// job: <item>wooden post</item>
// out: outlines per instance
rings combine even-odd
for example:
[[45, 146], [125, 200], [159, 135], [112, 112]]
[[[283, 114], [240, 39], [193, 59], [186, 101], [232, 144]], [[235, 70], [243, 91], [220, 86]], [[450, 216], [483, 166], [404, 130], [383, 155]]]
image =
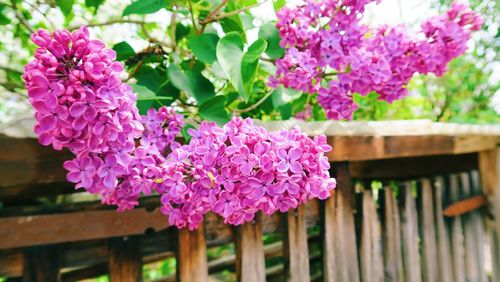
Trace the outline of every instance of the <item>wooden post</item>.
[[380, 225], [377, 213], [376, 205], [374, 199], [373, 199], [371, 190], [366, 190], [363, 192], [362, 205], [362, 227], [361, 225], [362, 232], [360, 253], [361, 277], [363, 282], [380, 282], [384, 281], [384, 272], [382, 256], [381, 244]]
[[[460, 282], [465, 282], [465, 265], [464, 254], [465, 256], [463, 237], [462, 221], [461, 217], [454, 217], [450, 219], [448, 227], [448, 232], [449, 236], [451, 257], [452, 263], [453, 277], [453, 281]], [[451, 175], [449, 179], [448, 196], [448, 202], [455, 202], [459, 200], [459, 186], [458, 175]]]
[[108, 239], [108, 254], [109, 258], [108, 265], [111, 282], [129, 282], [142, 281], [142, 258], [139, 239], [135, 237], [124, 237], [120, 238]]
[[286, 214], [282, 214], [283, 226], [283, 251], [285, 263], [285, 274], [287, 278], [287, 281], [294, 282], [305, 282], [310, 281], [309, 258], [308, 245], [307, 228], [305, 214], [305, 209], [304, 205], [300, 205], [296, 210], [289, 210]]
[[204, 228], [202, 224], [198, 229], [191, 231], [184, 229], [179, 230], [178, 235], [177, 269], [178, 282], [204, 282], [208, 281], [208, 269], [206, 253], [206, 246], [204, 234]]
[[25, 249], [24, 253], [23, 282], [31, 282], [60, 281], [59, 268], [59, 254], [57, 246], [38, 246]]
[[402, 202], [401, 217], [400, 215], [401, 223], [401, 234], [402, 252], [404, 273], [405, 279], [402, 281], [414, 282], [418, 282], [422, 281], [421, 269], [420, 262], [418, 244], [418, 224], [417, 211], [415, 205], [415, 200], [411, 192], [410, 183], [404, 183], [400, 194]]
[[321, 230], [323, 254], [322, 253], [323, 265], [323, 282], [331, 282], [339, 280], [338, 278], [338, 265], [336, 261], [338, 252], [339, 253], [337, 244], [336, 243], [336, 232], [338, 232], [335, 220], [336, 220], [336, 213], [341, 211], [336, 211], [336, 206], [335, 199], [337, 196], [335, 192], [331, 197], [324, 201], [320, 201], [321, 207]]
[[437, 258], [439, 262], [438, 266], [439, 274], [439, 281], [446, 282], [453, 282], [453, 276], [451, 259], [450, 244], [447, 230], [445, 224], [443, 212], [443, 196], [445, 188], [445, 182], [443, 177], [437, 177], [434, 182], [433, 193], [435, 212], [435, 221], [436, 233], [437, 251], [438, 255]]
[[403, 280], [403, 270], [401, 248], [401, 237], [399, 211], [393, 190], [389, 186], [383, 189], [383, 194], [381, 198], [381, 207], [383, 216], [381, 217], [383, 229], [383, 248], [385, 272], [385, 281], [392, 282], [398, 282]]
[[494, 220], [488, 222], [488, 227], [490, 235], [492, 266], [493, 271], [492, 276], [492, 281], [500, 281], [500, 148], [479, 152], [479, 171], [483, 190], [486, 194], [491, 208], [490, 212], [493, 216]]
[[264, 247], [262, 237], [262, 226], [260, 213], [256, 214], [255, 223], [248, 222], [240, 226], [236, 227], [236, 263], [237, 281], [244, 282], [254, 282], [265, 281], [266, 276], [265, 269]]
[[422, 277], [424, 282], [431, 282], [438, 281], [437, 249], [436, 240], [436, 236], [434, 220], [434, 210], [431, 183], [429, 179], [422, 179], [419, 186], [418, 197], [419, 227], [422, 251], [421, 257], [422, 265]]

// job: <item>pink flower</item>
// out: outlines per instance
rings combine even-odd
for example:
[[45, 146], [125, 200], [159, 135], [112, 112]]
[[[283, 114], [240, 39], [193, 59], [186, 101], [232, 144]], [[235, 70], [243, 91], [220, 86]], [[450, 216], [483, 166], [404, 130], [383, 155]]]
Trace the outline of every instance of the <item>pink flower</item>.
[[278, 151], [278, 156], [281, 161], [278, 164], [278, 168], [277, 166], [278, 171], [284, 173], [288, 171], [289, 170], [293, 172], [294, 173], [301, 174], [302, 172], [302, 165], [298, 161], [301, 156], [301, 151], [297, 148], [292, 148], [287, 152], [286, 150], [282, 149]]

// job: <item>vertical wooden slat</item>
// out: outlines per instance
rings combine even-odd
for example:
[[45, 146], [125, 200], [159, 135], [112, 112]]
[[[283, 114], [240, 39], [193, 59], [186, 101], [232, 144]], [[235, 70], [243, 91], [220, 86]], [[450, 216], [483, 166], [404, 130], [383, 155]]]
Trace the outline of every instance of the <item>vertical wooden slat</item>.
[[418, 244], [418, 225], [417, 212], [414, 198], [411, 193], [410, 183], [405, 183], [402, 185], [400, 194], [402, 201], [401, 218], [401, 233], [402, 251], [404, 274], [404, 281], [411, 282], [418, 282], [422, 281], [419, 253]]
[[[479, 282], [487, 282], [488, 280], [486, 273], [485, 248], [486, 243], [485, 224], [482, 213], [478, 210], [472, 212], [474, 220], [473, 223], [474, 225], [476, 249], [478, 260]], [[471, 191], [472, 195], [477, 195], [482, 194], [482, 189], [480, 184], [479, 175], [478, 171], [474, 170], [469, 173], [471, 181]]]
[[293, 282], [305, 282], [310, 281], [309, 259], [307, 235], [307, 227], [305, 215], [305, 209], [304, 205], [300, 205], [297, 209], [288, 211], [288, 212], [282, 215], [283, 221], [283, 248], [285, 272], [288, 281]]
[[368, 190], [363, 192], [362, 207], [362, 226], [360, 254], [361, 281], [366, 282], [377, 282], [384, 281], [381, 245], [380, 224], [378, 219], [375, 201], [372, 196], [372, 192]]
[[[461, 282], [465, 281], [465, 274], [464, 247], [463, 236], [462, 221], [461, 217], [454, 217], [449, 220], [449, 223], [447, 227], [449, 236], [452, 265], [453, 281], [456, 282]], [[460, 193], [458, 175], [453, 174], [449, 176], [448, 198], [447, 202], [452, 203], [458, 201]]]
[[56, 246], [40, 246], [38, 247], [32, 247], [24, 250], [24, 260], [23, 273], [22, 282], [31, 282], [60, 281], [59, 268], [59, 254], [58, 250]]
[[418, 199], [419, 207], [418, 205], [419, 215], [419, 227], [421, 243], [422, 279], [425, 282], [431, 282], [438, 281], [436, 234], [434, 222], [434, 210], [431, 183], [429, 179], [422, 179], [421, 184], [419, 187]]
[[248, 222], [236, 228], [236, 269], [238, 282], [254, 282], [265, 281], [265, 261], [262, 234], [262, 230], [261, 215], [257, 213], [255, 222]]
[[385, 281], [390, 282], [398, 282], [403, 280], [403, 270], [401, 250], [401, 240], [399, 212], [394, 193], [390, 187], [385, 187], [381, 199], [381, 209], [383, 214], [382, 218], [383, 234], [383, 246]]
[[335, 228], [335, 222], [336, 212], [341, 212], [336, 210], [335, 204], [336, 192], [331, 197], [326, 200], [321, 202], [321, 219], [322, 253], [323, 265], [322, 263], [323, 271], [323, 281], [330, 282], [337, 281], [337, 275], [338, 271], [337, 269], [339, 266], [336, 261], [337, 255], [336, 236], [336, 232], [339, 232]]
[[206, 253], [206, 246], [204, 234], [204, 228], [202, 224], [198, 229], [191, 231], [184, 229], [179, 230], [178, 235], [177, 269], [177, 277], [179, 282], [204, 282], [208, 281], [208, 267]]
[[353, 194], [354, 194], [352, 182], [349, 173], [349, 168], [348, 163], [338, 163], [334, 168], [337, 181], [337, 186], [335, 195], [336, 205], [336, 210], [334, 227], [336, 238], [336, 255], [339, 261], [335, 270], [337, 279], [336, 281], [347, 282], [355, 282], [360, 281], [358, 254], [353, 205]]
[[133, 237], [126, 237], [122, 238], [114, 238], [108, 240], [108, 265], [111, 282], [129, 282], [142, 281], [142, 257], [138, 239]]
[[445, 186], [445, 182], [443, 177], [438, 177], [434, 182], [434, 187], [433, 192], [434, 196], [435, 218], [436, 234], [438, 266], [439, 281], [446, 282], [453, 282], [450, 246], [447, 230], [445, 224], [443, 212], [443, 195]]
[[[476, 210], [463, 216], [464, 239], [465, 245], [465, 261], [466, 279], [469, 281], [477, 281], [481, 282], [486, 280], [484, 269], [484, 240], [483, 225], [481, 216]], [[471, 187], [471, 182], [468, 173], [462, 173], [460, 177], [461, 181], [462, 193], [465, 198], [474, 195], [473, 189], [476, 190], [480, 187]]]
[[488, 220], [488, 227], [490, 235], [490, 242], [492, 270], [492, 281], [500, 281], [500, 149], [496, 148], [491, 150], [485, 151], [479, 153], [479, 170], [482, 187], [488, 198], [490, 205], [490, 212], [493, 216], [494, 220]]

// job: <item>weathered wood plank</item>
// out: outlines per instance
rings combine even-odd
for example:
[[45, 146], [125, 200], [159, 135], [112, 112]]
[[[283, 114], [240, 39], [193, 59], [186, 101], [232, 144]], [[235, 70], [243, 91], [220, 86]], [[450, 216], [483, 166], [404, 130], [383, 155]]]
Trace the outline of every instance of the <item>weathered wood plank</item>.
[[177, 279], [181, 282], [204, 282], [208, 281], [208, 269], [206, 253], [206, 247], [203, 224], [198, 229], [191, 231], [184, 229], [178, 230], [178, 241], [177, 264]]
[[[478, 280], [476, 281], [483, 282], [489, 281], [486, 275], [485, 250], [486, 241], [485, 240], [485, 227], [482, 213], [477, 210], [470, 213], [472, 221], [471, 224], [473, 226], [475, 247], [474, 249], [476, 253], [478, 269]], [[474, 171], [469, 172], [470, 186], [470, 196], [482, 194], [482, 190], [480, 186], [479, 175], [478, 171], [474, 170]]]
[[335, 270], [337, 281], [346, 282], [355, 282], [360, 281], [357, 241], [356, 236], [353, 202], [353, 187], [351, 178], [349, 172], [349, 163], [338, 163], [333, 167], [337, 181], [337, 186], [335, 194], [336, 209], [335, 213], [334, 228], [336, 236], [335, 245], [335, 249], [337, 258], [342, 258], [342, 263], [337, 263]]
[[[465, 262], [465, 272], [467, 281], [481, 281], [481, 273], [482, 271], [480, 263], [480, 259], [479, 254], [477, 248], [477, 240], [481, 240], [477, 236], [477, 231], [475, 230], [477, 227], [476, 221], [480, 219], [476, 213], [473, 212], [466, 214], [462, 217], [462, 221], [464, 234]], [[461, 194], [465, 197], [471, 196], [471, 188], [469, 176], [467, 173], [461, 173], [460, 178]]]
[[493, 216], [494, 220], [488, 220], [487, 223], [490, 240], [490, 244], [492, 263], [492, 281], [500, 281], [500, 149], [496, 148], [490, 150], [479, 152], [479, 172], [484, 193], [487, 195], [490, 206], [490, 212]]
[[404, 281], [409, 282], [418, 282], [422, 281], [419, 251], [418, 244], [418, 226], [417, 211], [415, 205], [415, 200], [412, 195], [410, 183], [404, 182], [401, 188], [400, 195], [402, 204], [401, 213], [401, 233], [402, 251], [404, 274]]
[[285, 270], [285, 274], [287, 278], [287, 281], [294, 282], [305, 282], [310, 281], [309, 257], [307, 237], [307, 230], [304, 205], [300, 205], [296, 210], [291, 210], [282, 215], [283, 221], [283, 250]]
[[117, 238], [109, 239], [108, 244], [109, 259], [108, 266], [111, 282], [131, 282], [142, 281], [142, 258], [139, 240], [133, 237], [125, 237], [121, 238]]
[[381, 203], [383, 235], [383, 243], [384, 265], [385, 281], [390, 282], [396, 282], [403, 281], [403, 260], [401, 252], [401, 235], [399, 211], [393, 190], [389, 187], [385, 187], [381, 199]]
[[376, 205], [374, 201], [370, 190], [363, 191], [362, 208], [362, 226], [360, 254], [361, 281], [368, 282], [375, 282], [384, 281], [384, 272], [382, 255], [381, 244], [380, 225], [377, 213]]
[[29, 248], [24, 250], [24, 261], [22, 282], [40, 282], [53, 281], [55, 282], [60, 281], [59, 266], [59, 254], [57, 246], [41, 246]]
[[338, 266], [336, 261], [337, 257], [336, 244], [336, 232], [339, 232], [335, 228], [335, 218], [336, 214], [335, 199], [335, 192], [331, 197], [321, 202], [321, 238], [322, 242], [323, 276], [323, 281], [330, 282], [337, 281], [337, 273], [336, 269]]
[[[18, 247], [61, 242], [67, 242], [112, 237], [136, 234], [142, 234], [149, 228], [160, 230], [168, 227], [168, 221], [158, 208], [151, 213], [144, 209], [135, 209], [119, 213], [114, 210], [91, 211], [50, 215], [21, 216], [17, 217], [0, 218], [0, 238], [0, 249], [4, 249]], [[40, 232], [43, 228], [44, 232]]]
[[[462, 221], [462, 217], [454, 217], [449, 220], [447, 227], [449, 236], [451, 257], [452, 265], [453, 281], [458, 282], [465, 282], [465, 268], [464, 253], [465, 255], [463, 236]], [[447, 191], [448, 193], [447, 202], [455, 202], [459, 200], [460, 191], [459, 184], [459, 176], [455, 174], [449, 176], [449, 185]]]
[[252, 282], [265, 281], [265, 266], [264, 247], [262, 237], [262, 222], [260, 213], [256, 215], [255, 222], [248, 222], [236, 228], [236, 272], [238, 281], [245, 282]]
[[439, 177], [434, 180], [433, 194], [435, 213], [436, 242], [437, 248], [438, 270], [438, 281], [445, 282], [453, 282], [450, 246], [447, 230], [445, 226], [443, 211], [443, 195], [445, 187], [445, 183], [443, 177]]
[[438, 281], [437, 253], [436, 238], [436, 234], [434, 222], [434, 209], [431, 183], [429, 179], [422, 179], [419, 186], [418, 193], [419, 226], [421, 245], [422, 277], [424, 282], [431, 282]]
[[350, 162], [349, 169], [351, 177], [358, 179], [377, 179], [381, 180], [386, 179], [392, 180], [401, 179], [415, 179], [434, 175], [464, 172], [478, 168], [478, 158], [476, 153], [468, 153], [470, 154], [448, 155], [427, 156], [408, 158], [396, 158], [375, 160], [359, 161], [354, 161]]

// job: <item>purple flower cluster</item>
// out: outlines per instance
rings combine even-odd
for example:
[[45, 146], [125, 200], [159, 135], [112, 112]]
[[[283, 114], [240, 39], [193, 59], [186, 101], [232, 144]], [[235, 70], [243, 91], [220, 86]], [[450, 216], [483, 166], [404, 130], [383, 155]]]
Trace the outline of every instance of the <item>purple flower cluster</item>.
[[35, 130], [42, 144], [51, 145], [56, 149], [68, 148], [77, 157], [64, 163], [68, 180], [91, 193], [101, 195], [103, 203], [117, 206], [119, 210], [130, 209], [137, 205], [140, 195], [161, 194], [162, 211], [169, 216], [170, 223], [179, 227], [197, 228], [206, 212], [212, 211], [224, 217], [226, 223], [239, 224], [253, 219], [256, 212], [262, 211], [269, 214], [294, 208], [312, 198], [324, 199], [329, 197], [336, 184], [334, 179], [329, 177], [329, 163], [324, 153], [331, 150], [324, 135], [310, 139], [298, 129], [269, 133], [263, 128], [254, 126], [250, 119], [234, 118], [222, 128], [211, 122], [202, 122], [198, 129], [190, 129], [191, 141], [186, 145], [179, 144], [176, 139], [184, 125], [184, 117], [171, 108], [150, 109], [145, 116], [140, 116], [135, 104], [136, 98], [129, 86], [121, 82], [118, 76], [123, 66], [115, 61], [115, 52], [105, 48], [103, 43], [89, 38], [86, 27], [72, 33], [64, 30], [51, 34], [43, 29], [32, 35], [32, 39], [38, 46], [34, 60], [26, 65], [24, 77], [30, 101], [35, 110], [36, 125]]
[[162, 211], [169, 215], [170, 223], [180, 228], [187, 227], [191, 229], [197, 228], [206, 212], [211, 211], [222, 216], [226, 223], [237, 225], [252, 220], [258, 211], [271, 214], [277, 211], [283, 212], [296, 207], [311, 198], [327, 199], [336, 185], [335, 179], [329, 177], [329, 162], [324, 153], [330, 151], [331, 147], [326, 142], [326, 136], [310, 138], [296, 128], [289, 131], [267, 132], [264, 128], [255, 126], [250, 119], [234, 118], [222, 128], [211, 122], [203, 122], [198, 130], [190, 129], [189, 133], [192, 137], [190, 143], [173, 150], [162, 167], [164, 175], [157, 191], [162, 194]]
[[[70, 34], [67, 30], [56, 31], [53, 35], [42, 29], [32, 35], [32, 41], [39, 46], [35, 53], [35, 59], [26, 65], [24, 78], [30, 102], [35, 110], [35, 130], [42, 145], [50, 144], [57, 150], [67, 148], [76, 155], [75, 159], [65, 162], [64, 166], [68, 171], [67, 180], [76, 184], [76, 188], [83, 188], [94, 194], [100, 194], [104, 203], [117, 205], [119, 210], [129, 209], [138, 204], [137, 200], [142, 193], [151, 193], [151, 188], [160, 171], [155, 165], [164, 161], [163, 154], [168, 146], [176, 147], [180, 146], [174, 139], [183, 125], [183, 117], [176, 114], [172, 109], [161, 108], [157, 111], [151, 109], [145, 117], [140, 116], [135, 104], [136, 97], [129, 86], [121, 82], [119, 75], [123, 68], [119, 62], [115, 62], [115, 52], [104, 47], [102, 41], [90, 40], [87, 28], [84, 27]], [[136, 140], [141, 137], [140, 146], [136, 148]]]
[[411, 37], [403, 26], [390, 27], [382, 26], [376, 29], [371, 29], [360, 23], [365, 6], [374, 0], [357, 1], [353, 0], [306, 0], [305, 4], [292, 8], [284, 8], [279, 11], [277, 27], [281, 38], [280, 44], [286, 51], [284, 57], [276, 61], [277, 73], [270, 81], [271, 86], [282, 85], [309, 93], [318, 93], [318, 101], [326, 111], [328, 117], [332, 119], [350, 119], [357, 107], [352, 98], [353, 93], [365, 95], [371, 92], [377, 92], [380, 99], [390, 102], [407, 95], [406, 85], [415, 73], [442, 75], [446, 71], [446, 67], [450, 60], [464, 53], [467, 41], [471, 38], [471, 31], [476, 30], [482, 25], [482, 19], [466, 5], [454, 3], [448, 12], [440, 16], [433, 17], [422, 24], [422, 37]]

